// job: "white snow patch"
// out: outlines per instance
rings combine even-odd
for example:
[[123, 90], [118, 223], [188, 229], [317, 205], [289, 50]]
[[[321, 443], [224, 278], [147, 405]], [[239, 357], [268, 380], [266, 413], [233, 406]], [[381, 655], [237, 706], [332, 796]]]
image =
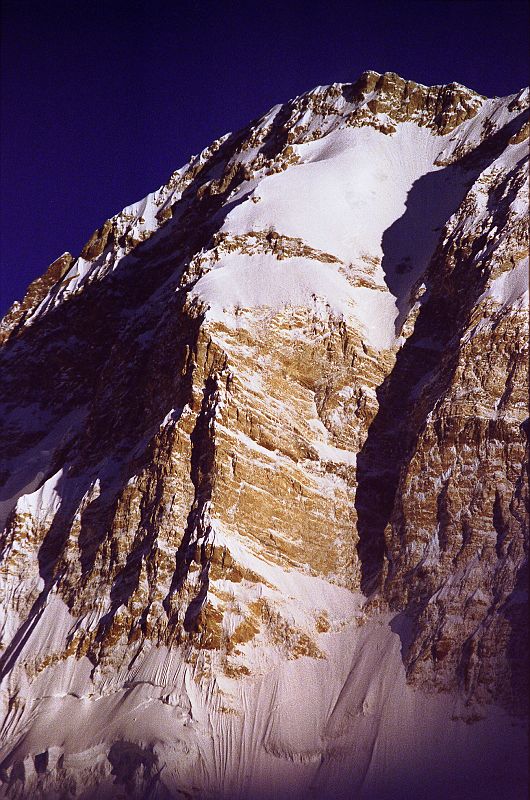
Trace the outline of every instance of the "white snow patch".
[[513, 269], [504, 272], [492, 281], [489, 286], [479, 299], [479, 302], [487, 298], [490, 298], [502, 306], [513, 306], [518, 300], [523, 299], [528, 303], [529, 285], [529, 259], [526, 257], [519, 261]]

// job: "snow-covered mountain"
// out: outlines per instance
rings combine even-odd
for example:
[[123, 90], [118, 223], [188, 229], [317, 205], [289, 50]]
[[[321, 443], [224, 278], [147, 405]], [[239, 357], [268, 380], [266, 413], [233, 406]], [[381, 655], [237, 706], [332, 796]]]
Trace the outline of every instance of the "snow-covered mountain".
[[528, 514], [526, 392], [528, 273], [528, 91], [489, 100], [458, 84], [430, 87], [368, 71], [355, 83], [318, 87], [216, 142], [172, 175], [165, 186], [104, 223], [76, 259], [65, 252], [11, 309], [1, 324], [2, 465], [0, 471], [3, 713], [0, 796], [42, 798], [390, 799], [519, 797], [524, 795]]

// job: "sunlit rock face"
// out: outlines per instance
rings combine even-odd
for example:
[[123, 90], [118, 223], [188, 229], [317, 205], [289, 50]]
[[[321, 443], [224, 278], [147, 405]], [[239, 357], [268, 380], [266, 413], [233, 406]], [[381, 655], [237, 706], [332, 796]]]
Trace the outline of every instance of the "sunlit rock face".
[[486, 99], [458, 84], [428, 88], [389, 74], [365, 73], [356, 83], [318, 87], [218, 141], [171, 176], [166, 185], [101, 225], [77, 258], [63, 254], [5, 316], [0, 329], [3, 445], [0, 476], [3, 712], [0, 796], [11, 798], [378, 798], [497, 798], [524, 794], [528, 505], [527, 462], [528, 90], [502, 99]]

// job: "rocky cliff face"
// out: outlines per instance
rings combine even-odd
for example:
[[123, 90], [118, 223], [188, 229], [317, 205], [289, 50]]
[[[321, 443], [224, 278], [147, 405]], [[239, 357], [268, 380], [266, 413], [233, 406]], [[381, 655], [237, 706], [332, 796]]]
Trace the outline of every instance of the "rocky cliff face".
[[449, 774], [454, 797], [491, 797], [523, 787], [524, 736], [520, 716], [525, 690], [528, 521], [526, 373], [528, 93], [488, 100], [457, 84], [427, 88], [392, 75], [367, 72], [355, 84], [321, 87], [274, 109], [242, 131], [225, 136], [176, 172], [162, 188], [103, 224], [76, 259], [62, 255], [1, 323], [3, 428], [1, 575], [2, 586], [3, 764], [1, 791], [7, 797], [345, 797], [421, 797], [446, 797]]

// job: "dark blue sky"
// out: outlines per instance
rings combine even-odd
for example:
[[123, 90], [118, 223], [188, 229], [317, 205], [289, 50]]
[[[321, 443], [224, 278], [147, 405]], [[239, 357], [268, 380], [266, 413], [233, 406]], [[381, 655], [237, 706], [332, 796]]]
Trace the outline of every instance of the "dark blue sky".
[[354, 81], [364, 69], [389, 70], [426, 84], [459, 81], [487, 95], [510, 94], [528, 83], [528, 2], [487, 0], [365, 0], [361, 2], [244, 2], [213, 1], [177, 2], [39, 2], [35, 0], [6, 0], [2, 3], [1, 180], [1, 313], [65, 249], [77, 254], [94, 229], [115, 212], [158, 187], [179, 166], [221, 134], [240, 127], [272, 106], [319, 84]]

